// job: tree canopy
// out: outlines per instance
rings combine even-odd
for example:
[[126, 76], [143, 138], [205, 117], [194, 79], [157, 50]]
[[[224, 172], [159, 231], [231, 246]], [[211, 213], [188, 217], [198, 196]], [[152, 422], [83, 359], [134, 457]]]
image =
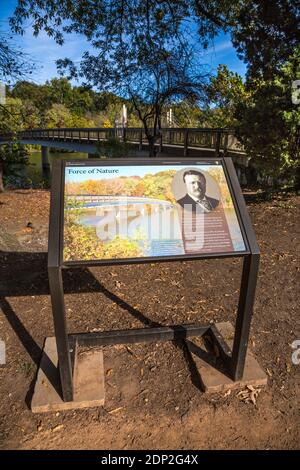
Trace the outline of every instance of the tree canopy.
[[15, 81], [27, 78], [28, 79], [35, 69], [36, 67], [30, 55], [25, 53], [20, 47], [16, 45], [12, 33], [0, 30], [0, 81], [7, 83], [14, 83]]
[[250, 0], [239, 2], [240, 6], [232, 30], [232, 39], [235, 47], [240, 58], [244, 60], [247, 65], [249, 79], [258, 78], [270, 79], [274, 73], [284, 64], [293, 53], [300, 41], [300, 6], [298, 1], [292, 0]]
[[295, 185], [300, 187], [300, 107], [292, 102], [292, 82], [300, 79], [300, 50], [298, 48], [269, 80], [258, 80], [248, 85], [248, 92], [245, 99], [237, 103], [235, 115], [238, 121], [237, 132], [248, 154], [259, 168], [262, 174], [270, 174], [282, 180], [287, 178], [294, 181]]
[[[61, 45], [71, 32], [85, 35], [90, 44], [89, 50], [85, 52], [78, 67], [67, 58], [58, 63], [60, 71], [72, 77], [81, 77], [87, 85], [71, 88], [68, 81], [57, 80], [45, 85], [42, 102], [38, 97], [39, 89], [34, 104], [38, 102], [45, 124], [53, 110], [66, 118], [66, 109], [70, 113], [98, 124], [95, 116], [102, 105], [106, 107], [105, 125], [112, 125], [112, 110], [124, 101], [137, 113], [136, 123], [143, 123], [149, 142], [153, 146], [158, 135], [166, 107], [172, 104], [181, 125], [235, 126], [251, 158], [275, 174], [286, 174], [297, 166], [299, 143], [299, 109], [291, 100], [293, 81], [299, 77], [299, 51], [300, 11], [298, 3], [293, 0], [213, 0], [209, 2], [202, 0], [86, 0], [82, 2], [66, 0], [20, 0], [10, 23], [14, 32], [23, 33], [26, 20], [30, 20], [35, 35], [44, 30]], [[220, 31], [229, 33], [239, 56], [247, 65], [246, 81], [221, 65], [215, 77], [208, 78], [207, 72], [197, 60], [197, 53], [209, 44]], [[205, 110], [199, 107], [199, 101], [205, 96], [211, 106]]]
[[[64, 75], [68, 69], [68, 77], [84, 79], [90, 85], [98, 89], [117, 92], [121, 96], [130, 100], [140, 120], [143, 124], [149, 143], [150, 155], [154, 155], [155, 143], [159, 133], [163, 106], [181, 100], [198, 101], [203, 95], [206, 74], [202, 64], [196, 62], [198, 48], [195, 43], [190, 45], [190, 37], [187, 33], [191, 20], [196, 21], [200, 38], [198, 42], [207, 45], [208, 41], [222, 26], [231, 11], [229, 1], [216, 2], [212, 1], [209, 10], [205, 1], [186, 2], [182, 0], [159, 2], [152, 0], [93, 1], [77, 2], [49, 0], [29, 0], [25, 2], [19, 2], [11, 22], [14, 31], [23, 33], [22, 26], [27, 17], [31, 19], [34, 35], [44, 30], [60, 44], [63, 44], [65, 34], [72, 32], [84, 34], [92, 46], [91, 50], [84, 52], [80, 66], [76, 66], [69, 58], [58, 61], [59, 70]], [[212, 14], [214, 5], [216, 13]]]

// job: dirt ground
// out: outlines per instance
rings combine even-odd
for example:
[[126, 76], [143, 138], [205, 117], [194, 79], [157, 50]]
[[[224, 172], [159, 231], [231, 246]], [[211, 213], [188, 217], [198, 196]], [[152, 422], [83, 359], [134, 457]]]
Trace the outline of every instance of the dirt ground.
[[[82, 410], [41, 414], [32, 414], [30, 407], [36, 372], [45, 338], [54, 334], [46, 268], [49, 192], [45, 190], [14, 190], [0, 195], [0, 308], [0, 338], [6, 342], [7, 363], [0, 366], [0, 448], [8, 449], [299, 449], [299, 366], [292, 363], [292, 341], [300, 339], [299, 310], [300, 196], [291, 194], [260, 202], [255, 198], [248, 206], [262, 253], [256, 301], [249, 345], [268, 377], [268, 386], [261, 389], [255, 404], [241, 400], [237, 392], [210, 395], [202, 393], [188, 366], [184, 343], [156, 343], [104, 348], [106, 401], [104, 407]], [[68, 271], [65, 278], [67, 316], [70, 332], [144, 327], [157, 323], [163, 325], [196, 322], [234, 321], [238, 296], [241, 262], [236, 259], [228, 259], [94, 268]]]

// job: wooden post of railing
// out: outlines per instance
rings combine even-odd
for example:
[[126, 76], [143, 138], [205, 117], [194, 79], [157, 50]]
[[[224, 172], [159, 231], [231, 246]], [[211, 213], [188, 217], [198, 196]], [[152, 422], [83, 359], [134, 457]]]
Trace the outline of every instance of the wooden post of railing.
[[159, 153], [162, 153], [163, 149], [163, 137], [162, 130], [160, 134], [159, 149]]
[[221, 136], [221, 132], [222, 131], [218, 130], [216, 132], [216, 143], [215, 152], [215, 156], [218, 157], [220, 153], [220, 144]]
[[143, 138], [143, 130], [141, 127], [139, 135], [139, 148], [140, 152], [142, 150]]
[[184, 157], [187, 157], [188, 155], [188, 132], [187, 128], [184, 132]]
[[88, 129], [88, 143], [90, 143], [90, 132]]
[[98, 129], [97, 134], [97, 139], [99, 143], [100, 141], [100, 132]]
[[126, 129], [127, 128], [123, 127], [122, 132], [122, 138], [123, 142], [126, 142]]
[[63, 133], [64, 137], [63, 138], [65, 142], [66, 140], [66, 130], [64, 129]]
[[81, 138], [81, 132], [79, 129], [78, 134], [78, 139], [80, 142]]

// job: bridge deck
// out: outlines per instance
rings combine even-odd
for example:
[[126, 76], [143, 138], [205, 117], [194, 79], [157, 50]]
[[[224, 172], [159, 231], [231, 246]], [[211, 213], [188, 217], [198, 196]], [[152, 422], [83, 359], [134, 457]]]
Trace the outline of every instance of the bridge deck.
[[[19, 142], [22, 144], [28, 144], [37, 145], [55, 148], [68, 150], [78, 152], [94, 154], [99, 154], [98, 142], [100, 142], [95, 139], [86, 140], [82, 139], [79, 141], [72, 140], [67, 138], [66, 140], [33, 140], [29, 139], [23, 140], [22, 138]], [[197, 155], [207, 153], [211, 155], [215, 153], [215, 149], [213, 148], [189, 146], [188, 149], [190, 156], [197, 154]], [[161, 153], [172, 153], [172, 149], [173, 150], [181, 154], [184, 147], [183, 145], [169, 144], [163, 144]], [[245, 155], [245, 151], [229, 149], [228, 153], [232, 154], [241, 155]], [[147, 142], [143, 142], [142, 146], [142, 150], [146, 151], [149, 145]], [[129, 143], [137, 147], [139, 146], [139, 142], [131, 142]], [[159, 147], [158, 143], [155, 147]]]
[[[99, 154], [99, 144], [110, 141], [112, 139], [117, 139], [122, 142], [126, 142], [138, 148], [139, 151], [147, 151], [149, 145], [143, 128], [126, 128], [122, 129], [106, 128], [58, 128], [56, 129], [37, 129], [21, 131], [14, 138], [23, 144], [32, 144], [39, 145], [43, 147], [51, 147], [92, 154]], [[188, 156], [208, 156], [217, 155], [224, 153], [229, 153], [232, 155], [245, 156], [245, 152], [235, 136], [234, 131], [227, 129], [189, 128], [162, 128], [159, 141], [156, 145], [160, 154], [168, 154]], [[7, 135], [2, 135], [3, 144], [8, 142]]]

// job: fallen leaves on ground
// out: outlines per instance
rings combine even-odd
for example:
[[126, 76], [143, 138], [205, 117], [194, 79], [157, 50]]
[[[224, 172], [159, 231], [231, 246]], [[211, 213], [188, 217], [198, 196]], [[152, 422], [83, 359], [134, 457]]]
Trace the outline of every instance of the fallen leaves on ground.
[[59, 425], [58, 425], [53, 428], [52, 429], [53, 432], [56, 432], [62, 430], [64, 426], [63, 424]]
[[113, 414], [119, 412], [117, 411], [121, 411], [124, 407], [122, 406], [117, 408], [116, 408], [109, 411], [108, 412], [109, 414]]
[[254, 403], [252, 404], [256, 405], [256, 401], [261, 390], [260, 388], [256, 388], [256, 390], [252, 385], [248, 385], [245, 390], [240, 391], [237, 395], [238, 398], [242, 401], [247, 404], [250, 403]]

